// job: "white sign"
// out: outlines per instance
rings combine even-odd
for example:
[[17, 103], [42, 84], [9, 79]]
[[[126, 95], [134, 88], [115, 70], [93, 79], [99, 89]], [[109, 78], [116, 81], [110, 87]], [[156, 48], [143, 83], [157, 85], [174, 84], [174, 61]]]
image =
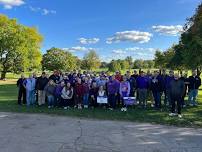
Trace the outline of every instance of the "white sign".
[[102, 104], [107, 104], [108, 102], [107, 97], [97, 97], [97, 103]]

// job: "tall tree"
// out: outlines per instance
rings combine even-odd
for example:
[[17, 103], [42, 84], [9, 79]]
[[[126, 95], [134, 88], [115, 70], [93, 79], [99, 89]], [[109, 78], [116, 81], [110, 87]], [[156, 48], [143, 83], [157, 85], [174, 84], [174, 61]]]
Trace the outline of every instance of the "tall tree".
[[84, 69], [91, 70], [99, 68], [101, 64], [101, 62], [98, 55], [95, 51], [92, 50], [88, 52], [88, 54], [87, 52], [83, 58], [82, 64], [82, 68]]
[[[20, 70], [25, 70], [30, 67], [29, 63], [33, 63], [31, 62], [34, 61], [35, 66], [38, 66], [40, 62], [40, 56], [40, 52], [39, 52], [41, 44], [43, 38], [42, 37], [35, 28], [26, 27], [26, 26], [17, 23], [16, 19], [10, 19], [6, 16], [4, 15], [0, 15], [0, 55], [1, 79], [3, 79], [6, 77], [6, 73], [11, 70], [12, 71], [16, 72]], [[29, 55], [31, 52], [34, 56], [33, 55], [30, 59]], [[36, 52], [37, 55], [34, 55]], [[29, 60], [32, 59], [32, 61]], [[31, 68], [33, 68], [32, 65]]]
[[49, 49], [43, 56], [42, 64], [43, 70], [49, 70], [51, 71], [56, 70], [69, 71], [74, 69], [77, 68], [77, 63], [78, 59], [69, 52], [67, 51], [61, 50], [63, 49], [56, 48], [52, 47], [54, 48]]
[[183, 47], [183, 56], [185, 65], [189, 68], [191, 68], [202, 67], [202, 27], [202, 3], [201, 3], [196, 10], [195, 14], [190, 18], [188, 20], [184, 27], [184, 33], [182, 33], [181, 38], [181, 40], [179, 44], [180, 45]]

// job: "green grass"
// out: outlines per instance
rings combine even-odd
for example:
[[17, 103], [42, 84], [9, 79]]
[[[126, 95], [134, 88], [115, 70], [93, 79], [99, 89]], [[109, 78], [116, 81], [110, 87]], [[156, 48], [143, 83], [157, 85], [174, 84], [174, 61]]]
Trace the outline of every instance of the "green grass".
[[89, 118], [107, 120], [120, 120], [138, 122], [146, 122], [160, 124], [180, 126], [189, 127], [202, 127], [202, 90], [200, 90], [198, 100], [200, 101], [200, 105], [197, 107], [193, 107], [187, 108], [182, 111], [183, 115], [183, 119], [179, 119], [176, 117], [172, 118], [168, 116], [169, 111], [165, 109], [161, 111], [157, 111], [150, 108], [144, 110], [140, 108], [136, 107], [134, 107], [130, 109], [126, 112], [122, 112], [118, 109], [113, 111], [107, 111], [109, 110], [99, 108], [95, 109], [85, 109], [81, 110], [73, 109], [66, 111], [62, 109], [54, 108], [56, 109], [48, 109], [46, 105], [46, 107], [32, 107], [28, 108], [25, 106], [18, 106], [17, 103], [17, 88], [15, 84], [15, 80], [7, 80], [6, 82], [0, 81], [0, 111], [3, 112], [8, 112], [31, 113], [42, 113], [59, 115], [84, 118]]

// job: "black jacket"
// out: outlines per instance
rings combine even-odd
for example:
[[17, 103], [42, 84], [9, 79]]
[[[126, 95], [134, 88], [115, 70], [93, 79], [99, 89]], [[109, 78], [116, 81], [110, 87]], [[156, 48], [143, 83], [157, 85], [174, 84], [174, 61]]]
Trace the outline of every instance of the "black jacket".
[[183, 96], [185, 88], [185, 84], [184, 81], [183, 81], [179, 79], [180, 80], [172, 80], [170, 83], [170, 87], [169, 91], [171, 98], [178, 98]]
[[23, 82], [27, 79], [23, 78], [25, 79], [19, 78], [21, 79], [18, 79], [17, 83], [17, 87], [20, 89], [25, 89], [23, 85]]
[[151, 90], [154, 91], [161, 92], [162, 90], [162, 84], [163, 86], [161, 76], [160, 75], [156, 77], [156, 80], [155, 77], [152, 77], [151, 82]]
[[49, 81], [48, 78], [44, 77], [44, 79], [41, 75], [37, 80], [37, 86], [36, 84], [37, 90], [44, 90], [44, 89], [48, 82]]
[[201, 85], [201, 78], [199, 76], [195, 76], [194, 78], [194, 76], [190, 76], [189, 79], [189, 86], [188, 84], [189, 89], [199, 89], [199, 88]]

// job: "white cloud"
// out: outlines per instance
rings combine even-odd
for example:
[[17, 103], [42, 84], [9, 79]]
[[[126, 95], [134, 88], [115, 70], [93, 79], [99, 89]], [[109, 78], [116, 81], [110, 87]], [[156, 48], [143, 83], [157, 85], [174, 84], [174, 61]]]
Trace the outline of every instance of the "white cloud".
[[16, 6], [20, 6], [24, 4], [25, 4], [24, 0], [0, 0], [0, 4], [2, 4], [3, 5], [5, 9], [11, 9]]
[[121, 49], [116, 49], [118, 50], [112, 50], [112, 53], [121, 55], [122, 54], [126, 54], [127, 52]]
[[117, 43], [123, 41], [128, 41], [140, 43], [144, 43], [149, 42], [152, 36], [152, 34], [148, 32], [132, 31], [125, 31], [121, 32], [116, 32], [112, 37], [108, 38], [107, 37], [106, 43], [110, 44], [113, 43]]
[[86, 38], [80, 38], [78, 39], [81, 44], [93, 44], [98, 43], [100, 39], [98, 38], [88, 38], [90, 39]]
[[95, 48], [89, 48], [78, 46], [69, 48], [64, 48], [62, 49], [70, 52], [87, 52], [93, 50], [98, 50]]
[[183, 32], [183, 26], [181, 25], [176, 25], [166, 26], [162, 25], [158, 25], [156, 26], [152, 26], [152, 29], [154, 29], [154, 31], [164, 35], [178, 36], [177, 35]]
[[54, 10], [49, 10], [45, 8], [35, 7], [29, 6], [29, 9], [33, 12], [37, 12], [42, 14], [43, 15], [56, 14], [56, 11]]

